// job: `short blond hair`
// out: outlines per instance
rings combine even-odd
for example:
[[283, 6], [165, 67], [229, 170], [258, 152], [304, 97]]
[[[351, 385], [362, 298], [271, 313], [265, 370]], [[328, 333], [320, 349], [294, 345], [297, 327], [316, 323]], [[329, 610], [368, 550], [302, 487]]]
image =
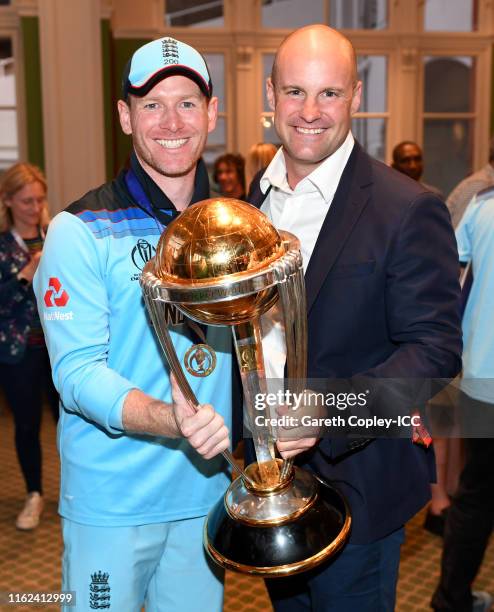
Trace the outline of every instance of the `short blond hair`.
[[259, 143], [254, 145], [250, 148], [246, 157], [246, 178], [247, 184], [248, 186], [259, 170], [267, 167], [276, 153], [277, 148], [274, 144], [268, 143]]
[[[15, 193], [27, 185], [35, 182], [39, 182], [47, 193], [47, 184], [46, 179], [41, 169], [34, 165], [27, 163], [16, 163], [5, 172], [0, 180], [0, 231], [7, 231], [12, 228], [13, 220], [11, 211], [6, 202], [13, 197]], [[48, 208], [46, 202], [41, 215], [40, 223], [42, 227], [46, 227], [50, 220]]]

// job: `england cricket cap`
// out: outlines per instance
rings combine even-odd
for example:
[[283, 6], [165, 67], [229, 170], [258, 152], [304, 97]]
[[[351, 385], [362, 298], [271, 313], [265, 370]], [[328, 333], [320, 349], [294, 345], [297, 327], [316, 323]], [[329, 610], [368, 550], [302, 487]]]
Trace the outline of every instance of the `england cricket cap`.
[[129, 94], [140, 97], [145, 95], [159, 82], [169, 76], [181, 75], [191, 79], [196, 83], [207, 98], [212, 98], [212, 83], [207, 65], [202, 55], [194, 48], [169, 36], [152, 41], [137, 49], [127, 64], [124, 70], [122, 88], [123, 98], [126, 99]]

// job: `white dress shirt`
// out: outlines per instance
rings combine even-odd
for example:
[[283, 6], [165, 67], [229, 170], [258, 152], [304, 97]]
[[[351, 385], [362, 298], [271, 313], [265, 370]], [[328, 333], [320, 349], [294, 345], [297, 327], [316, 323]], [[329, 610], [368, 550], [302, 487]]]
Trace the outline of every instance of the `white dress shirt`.
[[[292, 191], [288, 183], [283, 147], [279, 149], [260, 180], [260, 188], [264, 194], [271, 185], [269, 193], [261, 207], [261, 211], [267, 215], [277, 229], [288, 231], [299, 237], [305, 274], [320, 231], [353, 148], [354, 139], [350, 131], [343, 144], [311, 173], [299, 182]], [[286, 351], [282, 315], [278, 303], [270, 311], [261, 317], [261, 324], [263, 335], [263, 350], [266, 374], [267, 378], [283, 379]]]
[[271, 185], [271, 190], [260, 208], [271, 220], [277, 229], [289, 231], [300, 239], [305, 273], [322, 225], [331, 204], [354, 144], [353, 136], [350, 131], [345, 140], [338, 150], [330, 156], [311, 173], [299, 182], [293, 190], [289, 186], [287, 176], [283, 147], [279, 149], [260, 180], [260, 188], [264, 194]]

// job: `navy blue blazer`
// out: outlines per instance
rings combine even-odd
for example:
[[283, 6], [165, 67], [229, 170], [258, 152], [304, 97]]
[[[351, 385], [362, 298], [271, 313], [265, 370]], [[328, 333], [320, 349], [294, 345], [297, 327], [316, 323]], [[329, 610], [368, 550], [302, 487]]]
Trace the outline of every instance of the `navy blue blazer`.
[[[359, 374], [380, 378], [452, 378], [461, 368], [461, 328], [459, 310], [458, 253], [448, 211], [444, 203], [417, 182], [373, 159], [356, 143], [344, 171], [333, 200], [322, 226], [305, 275], [308, 307], [308, 378], [349, 378]], [[386, 536], [409, 520], [430, 499], [430, 483], [435, 480], [434, 452], [405, 439], [352, 440], [348, 438], [323, 439], [312, 451], [301, 456], [299, 462], [332, 482], [348, 498], [353, 518], [351, 543], [365, 544]], [[251, 186], [249, 202], [259, 207], [265, 197], [258, 186], [261, 172]]]

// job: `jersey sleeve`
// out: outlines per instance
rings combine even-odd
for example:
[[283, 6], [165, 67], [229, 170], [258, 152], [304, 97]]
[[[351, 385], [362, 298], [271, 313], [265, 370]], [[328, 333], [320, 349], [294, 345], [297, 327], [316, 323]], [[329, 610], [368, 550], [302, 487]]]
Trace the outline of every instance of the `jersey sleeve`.
[[64, 408], [76, 413], [115, 434], [122, 431], [122, 409], [125, 397], [136, 386], [107, 365], [109, 342], [109, 301], [106, 283], [106, 267], [108, 244], [105, 240], [97, 240], [81, 220], [68, 212], [62, 212], [51, 222], [44, 245], [43, 253], [33, 284], [51, 363], [54, 383], [60, 395]]
[[458, 226], [455, 233], [458, 249], [459, 259], [461, 263], [467, 263], [470, 261], [472, 248], [471, 239], [471, 220], [475, 210], [476, 197], [470, 201]]

